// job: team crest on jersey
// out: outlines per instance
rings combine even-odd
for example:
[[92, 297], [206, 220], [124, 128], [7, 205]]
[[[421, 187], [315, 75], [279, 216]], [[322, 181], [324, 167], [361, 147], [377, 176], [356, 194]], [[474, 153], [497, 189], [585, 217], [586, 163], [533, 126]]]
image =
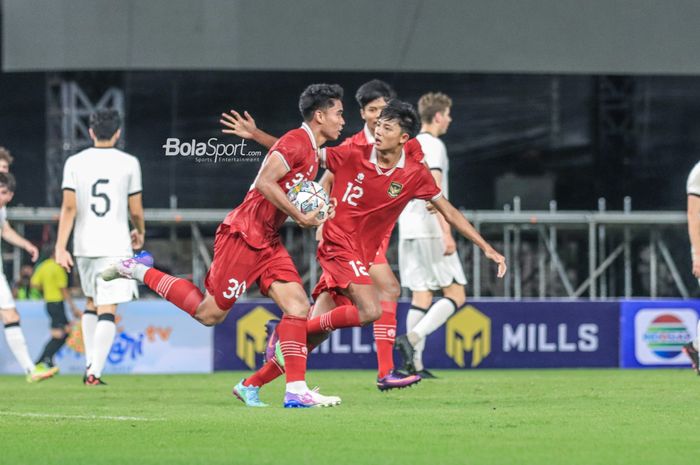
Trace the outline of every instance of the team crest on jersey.
[[388, 195], [393, 198], [396, 198], [401, 192], [403, 188], [403, 184], [393, 181], [392, 181], [388, 189]]
[[365, 175], [364, 173], [363, 173], [358, 173], [355, 180], [358, 184], [362, 184], [363, 179], [364, 181]]

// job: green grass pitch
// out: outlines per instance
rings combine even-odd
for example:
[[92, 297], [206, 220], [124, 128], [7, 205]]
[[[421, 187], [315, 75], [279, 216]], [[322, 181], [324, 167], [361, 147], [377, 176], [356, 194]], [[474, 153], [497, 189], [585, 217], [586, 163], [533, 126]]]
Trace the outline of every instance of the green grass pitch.
[[241, 373], [218, 373], [213, 375], [143, 376], [105, 376], [110, 385], [102, 388], [83, 387], [78, 376], [63, 376], [35, 385], [28, 385], [22, 377], [0, 376], [0, 464], [41, 464], [238, 464], [406, 464], [629, 464], [696, 463], [700, 453], [700, 378], [688, 370], [578, 370], [510, 370], [438, 371], [438, 380], [426, 380], [412, 389], [380, 393], [373, 385], [373, 371], [314, 371], [309, 374], [310, 383], [319, 383], [324, 393], [342, 396], [343, 404], [335, 408], [302, 410], [281, 408], [283, 385], [280, 379], [263, 390], [262, 399], [272, 405], [264, 409], [247, 408], [230, 394], [232, 386], [242, 377]]

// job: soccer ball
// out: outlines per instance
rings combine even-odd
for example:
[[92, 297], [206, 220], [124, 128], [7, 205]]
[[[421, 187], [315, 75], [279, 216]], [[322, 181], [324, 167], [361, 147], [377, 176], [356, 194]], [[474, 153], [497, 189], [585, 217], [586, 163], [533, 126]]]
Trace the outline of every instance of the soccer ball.
[[288, 192], [287, 196], [291, 203], [303, 213], [305, 213], [321, 208], [317, 216], [318, 219], [324, 219], [329, 208], [330, 202], [329, 197], [321, 185], [313, 181], [303, 181], [293, 186]]

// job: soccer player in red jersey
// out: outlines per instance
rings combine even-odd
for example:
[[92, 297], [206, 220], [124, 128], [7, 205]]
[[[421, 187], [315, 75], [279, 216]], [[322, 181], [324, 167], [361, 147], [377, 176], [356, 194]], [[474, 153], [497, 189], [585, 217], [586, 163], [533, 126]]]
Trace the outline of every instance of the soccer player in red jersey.
[[[307, 324], [309, 347], [335, 329], [360, 326], [376, 321], [383, 312], [378, 293], [369, 275], [367, 264], [374, 258], [387, 230], [391, 229], [404, 207], [410, 200], [418, 198], [431, 201], [435, 207], [460, 234], [474, 242], [498, 267], [498, 278], [503, 277], [506, 271], [505, 258], [494, 250], [451, 203], [445, 199], [431, 174], [417, 153], [421, 151], [418, 141], [409, 139], [417, 133], [419, 125], [418, 115], [410, 104], [394, 100], [382, 111], [375, 133], [375, 146], [353, 144], [321, 150], [322, 163], [336, 176], [331, 196], [338, 200], [335, 217], [325, 223], [322, 238], [317, 254], [323, 273], [313, 293], [316, 300], [313, 317]], [[273, 358], [245, 382], [260, 387], [281, 374], [284, 362]], [[379, 378], [376, 383], [381, 390], [399, 387], [398, 381]]]
[[[393, 379], [403, 377], [399, 372], [394, 373], [393, 347], [397, 326], [396, 314], [397, 302], [401, 292], [400, 285], [387, 260], [386, 255], [393, 228], [389, 228], [375, 257], [367, 263], [369, 274], [378, 290], [383, 311], [381, 316], [374, 326], [374, 334], [377, 348], [378, 378], [383, 378], [392, 372]], [[362, 130], [344, 140], [341, 145], [375, 145], [374, 131], [381, 111], [387, 106], [388, 102], [396, 97], [396, 93], [390, 85], [378, 79], [374, 79], [365, 83], [358, 88], [355, 97], [360, 109], [360, 114], [365, 123]], [[255, 121], [247, 111], [243, 116], [232, 110], [230, 114], [222, 114], [221, 123], [227, 128], [223, 132], [254, 140], [263, 146], [270, 147], [277, 139], [256, 127]], [[330, 193], [333, 182], [333, 173], [327, 169], [319, 182]], [[319, 228], [317, 234], [319, 240], [323, 228]]]
[[306, 88], [299, 98], [299, 108], [304, 120], [302, 127], [285, 133], [270, 149], [250, 190], [241, 204], [229, 213], [217, 230], [214, 246], [214, 258], [205, 281], [206, 292], [204, 296], [193, 283], [166, 274], [149, 266], [137, 257], [116, 263], [101, 274], [107, 280], [123, 277], [139, 280], [203, 324], [209, 326], [222, 322], [237, 300], [251, 284], [257, 282], [263, 295], [271, 297], [284, 313], [277, 330], [286, 363], [286, 382], [285, 407], [308, 407], [338, 405], [340, 398], [323, 396], [307, 387], [305, 380], [307, 351], [306, 326], [309, 307], [309, 300], [303, 289], [301, 279], [287, 251], [281, 242], [278, 230], [289, 216], [302, 227], [319, 226], [324, 221], [317, 218], [317, 211], [302, 214], [287, 198], [286, 192], [301, 181], [315, 179], [319, 165], [319, 149], [326, 141], [338, 139], [344, 123], [342, 101], [343, 91], [339, 85], [313, 84]]

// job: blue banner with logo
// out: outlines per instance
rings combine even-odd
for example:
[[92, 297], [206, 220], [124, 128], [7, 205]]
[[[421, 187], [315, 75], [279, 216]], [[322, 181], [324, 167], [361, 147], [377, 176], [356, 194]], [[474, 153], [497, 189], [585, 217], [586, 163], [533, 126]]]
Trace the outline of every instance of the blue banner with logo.
[[[446, 324], [428, 337], [423, 358], [427, 368], [520, 368], [553, 367], [616, 367], [619, 362], [619, 302], [589, 302], [555, 301], [511, 302], [478, 301], [469, 302], [454, 314]], [[214, 341], [214, 370], [250, 370], [259, 365], [266, 340], [264, 325], [270, 318], [279, 318], [280, 310], [269, 300], [239, 302], [225, 322], [215, 328]], [[374, 369], [377, 365], [371, 325], [364, 328], [349, 328], [336, 331], [309, 356], [309, 368], [339, 368]], [[405, 316], [410, 304], [401, 302], [398, 309], [398, 334], [405, 333]]]
[[698, 318], [700, 314], [700, 301], [696, 300], [640, 301], [626, 301], [621, 303], [621, 348], [620, 359], [622, 367], [630, 368], [653, 367], [685, 367], [690, 366], [690, 360], [682, 351], [682, 346], [696, 337]]

